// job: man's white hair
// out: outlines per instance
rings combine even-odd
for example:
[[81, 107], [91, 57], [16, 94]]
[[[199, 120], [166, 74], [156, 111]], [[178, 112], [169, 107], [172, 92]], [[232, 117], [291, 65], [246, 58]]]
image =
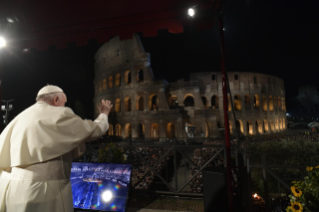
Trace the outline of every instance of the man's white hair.
[[61, 92], [58, 92], [54, 93], [44, 94], [36, 97], [36, 101], [38, 101], [51, 102], [54, 98], [54, 97], [58, 95], [60, 99], [61, 97], [62, 99], [62, 95], [63, 93]]

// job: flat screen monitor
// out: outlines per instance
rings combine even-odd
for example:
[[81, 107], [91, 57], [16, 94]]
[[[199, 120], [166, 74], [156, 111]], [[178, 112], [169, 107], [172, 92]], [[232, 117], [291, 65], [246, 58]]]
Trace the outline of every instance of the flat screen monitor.
[[128, 192], [131, 176], [131, 164], [96, 163], [80, 162], [73, 162], [71, 170], [71, 178], [70, 176], [73, 198], [73, 204], [74, 208], [90, 210], [124, 212], [125, 210], [128, 196]]

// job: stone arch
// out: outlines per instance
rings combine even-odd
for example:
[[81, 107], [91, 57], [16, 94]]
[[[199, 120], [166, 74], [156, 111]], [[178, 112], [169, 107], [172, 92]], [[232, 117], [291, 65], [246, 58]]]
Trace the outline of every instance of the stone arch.
[[150, 133], [151, 135], [150, 136], [152, 140], [158, 140], [159, 138], [159, 127], [157, 123], [153, 123], [151, 126]]
[[281, 110], [282, 109], [281, 98], [279, 95], [278, 100], [278, 109]]
[[183, 103], [185, 107], [191, 107], [195, 106], [194, 96], [190, 94], [186, 94], [184, 97]]
[[107, 89], [107, 81], [105, 77], [103, 80], [103, 87], [102, 85], [104, 91], [105, 90]]
[[113, 77], [111, 76], [109, 76], [108, 80], [108, 84], [109, 88], [112, 88], [113, 86]]
[[253, 127], [251, 121], [247, 121], [246, 126], [247, 124], [247, 129], [246, 127], [247, 131], [247, 135], [253, 135]]
[[263, 128], [262, 124], [260, 120], [256, 120], [255, 124], [256, 128], [256, 134], [259, 133], [257, 134], [262, 134], [263, 132]]
[[279, 124], [278, 119], [275, 119], [275, 129], [278, 130], [279, 130]]
[[140, 83], [144, 81], [144, 73], [143, 69], [139, 70], [137, 72], [137, 82]]
[[128, 124], [125, 124], [124, 130], [125, 134], [125, 138], [131, 138], [132, 136], [132, 127], [130, 123], [126, 123]]
[[236, 126], [236, 128], [239, 129], [240, 133], [244, 134], [242, 133], [244, 133], [244, 128], [242, 120], [236, 120], [236, 124], [235, 122]]
[[268, 99], [269, 101], [269, 111], [273, 111], [274, 106], [272, 94], [271, 96], [270, 94]]
[[118, 72], [118, 74], [116, 74], [115, 79], [115, 85], [116, 87], [120, 87], [121, 85], [121, 76]]
[[274, 108], [277, 109], [278, 105], [278, 98], [276, 97], [274, 97]]
[[131, 84], [131, 72], [132, 71], [129, 70], [125, 71], [124, 76], [124, 80], [126, 84]]
[[99, 81], [98, 84], [98, 89], [100, 93], [102, 90], [102, 81]]
[[142, 96], [138, 96], [137, 98], [136, 105], [136, 110], [139, 111], [143, 111], [144, 109], [144, 98]]
[[108, 134], [109, 136], [113, 136], [114, 134], [113, 129], [113, 125], [111, 124], [109, 124]]
[[229, 129], [231, 136], [233, 134], [233, 130], [232, 123], [229, 119]]
[[263, 96], [262, 99], [263, 111], [267, 111], [268, 107], [267, 106], [267, 100], [266, 96]]
[[143, 124], [139, 123], [137, 127], [138, 127], [137, 131], [138, 129], [138, 138], [144, 138], [145, 136], [145, 128]]
[[275, 125], [273, 120], [271, 118], [270, 123], [270, 127], [272, 132], [275, 132]]
[[212, 109], [218, 109], [219, 107], [219, 99], [218, 95], [213, 95], [211, 98], [211, 105]]
[[209, 124], [207, 122], [203, 122], [202, 126], [200, 127], [202, 127], [201, 132], [202, 130], [201, 134], [202, 132], [202, 137], [204, 137], [208, 138], [209, 136]]
[[246, 108], [250, 108], [250, 103], [251, 101], [250, 96], [251, 95], [247, 94], [245, 96], [245, 106]]
[[228, 93], [227, 97], [228, 107], [228, 111], [231, 111], [232, 109], [230, 96]]
[[264, 131], [266, 132], [270, 131], [269, 130], [268, 120], [266, 119], [264, 119]]
[[205, 96], [201, 96], [201, 99], [203, 103], [204, 107], [204, 108], [208, 108], [208, 104], [207, 99]]
[[284, 111], [285, 110], [284, 107], [284, 98], [282, 96], [281, 100], [282, 110]]
[[282, 119], [279, 119], [279, 129], [282, 130], [283, 129], [282, 126]]
[[158, 108], [159, 102], [159, 100], [156, 94], [153, 94], [149, 96], [149, 110], [154, 110], [155, 112]]
[[283, 129], [287, 129], [286, 128], [285, 118], [282, 119]]
[[130, 97], [126, 97], [124, 100], [124, 111], [131, 111], [131, 101]]
[[254, 108], [259, 108], [260, 104], [260, 100], [258, 95], [256, 93], [254, 96]]
[[173, 108], [178, 107], [178, 100], [176, 95], [173, 95], [169, 97], [169, 105]]
[[115, 101], [115, 112], [121, 112], [121, 101], [118, 97]]
[[166, 127], [166, 134], [167, 138], [175, 138], [175, 128], [174, 124], [170, 123], [168, 123]]
[[235, 95], [234, 98], [234, 106], [235, 110], [240, 111], [241, 111], [241, 99], [240, 95]]
[[120, 124], [116, 124], [115, 129], [115, 136], [117, 136], [121, 137], [121, 125]]

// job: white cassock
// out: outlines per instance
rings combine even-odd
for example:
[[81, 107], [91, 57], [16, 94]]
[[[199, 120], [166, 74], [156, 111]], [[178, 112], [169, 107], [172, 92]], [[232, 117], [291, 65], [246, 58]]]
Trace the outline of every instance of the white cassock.
[[64, 107], [55, 107], [40, 101], [18, 115], [4, 130], [0, 136], [0, 212], [73, 212], [73, 204], [71, 186], [69, 181], [72, 160], [85, 152], [85, 146], [84, 142], [96, 139], [103, 135], [109, 127], [107, 115], [101, 113], [95, 121], [87, 120], [83, 120], [72, 112], [71, 108]]

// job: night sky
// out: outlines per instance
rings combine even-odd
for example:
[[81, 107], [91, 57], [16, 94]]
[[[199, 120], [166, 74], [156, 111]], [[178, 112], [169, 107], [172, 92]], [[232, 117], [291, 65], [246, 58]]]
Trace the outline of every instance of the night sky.
[[[287, 100], [297, 94], [299, 86], [310, 84], [318, 85], [317, 75], [319, 68], [318, 56], [319, 55], [319, 1], [312, 0], [302, 1], [287, 0], [281, 1], [255, 1], [231, 0], [225, 10], [225, 28], [226, 66], [228, 71], [258, 72], [277, 76], [284, 80]], [[94, 75], [94, 54], [101, 45], [92, 40], [87, 46], [77, 47], [71, 43], [67, 49], [57, 51], [54, 46], [48, 51], [42, 51], [33, 50], [28, 54], [14, 52], [10, 55], [5, 51], [1, 51], [0, 58], [2, 79], [2, 99], [15, 99], [14, 109], [10, 115], [11, 118], [35, 102], [35, 98], [39, 89], [48, 83], [60, 86], [66, 93], [68, 97], [67, 105], [73, 108], [76, 101], [81, 101], [84, 106], [86, 118], [93, 118], [93, 107], [94, 89], [93, 85]], [[182, 34], [170, 34], [165, 30], [159, 31], [158, 36], [146, 38], [140, 37], [146, 52], [151, 53], [151, 65], [156, 79], [164, 79], [171, 81], [182, 78], [187, 78], [190, 72], [199, 72], [220, 71], [220, 53], [218, 33], [216, 24], [213, 29], [200, 31], [187, 26]], [[288, 104], [288, 110], [294, 106]]]

